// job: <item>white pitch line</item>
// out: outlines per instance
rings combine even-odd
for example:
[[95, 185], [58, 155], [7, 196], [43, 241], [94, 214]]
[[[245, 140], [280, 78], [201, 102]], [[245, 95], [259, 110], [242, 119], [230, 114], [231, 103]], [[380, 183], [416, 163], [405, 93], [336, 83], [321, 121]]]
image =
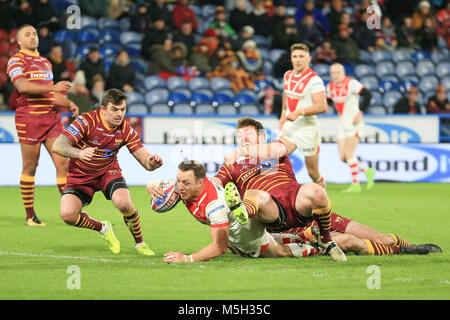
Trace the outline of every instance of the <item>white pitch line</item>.
[[17, 256], [34, 257], [50, 258], [63, 259], [73, 259], [89, 261], [100, 262], [124, 263], [126, 263], [129, 261], [120, 260], [116, 260], [104, 258], [94, 258], [79, 256], [62, 256], [58, 255], [36, 254], [30, 253], [10, 252], [6, 252], [0, 251], [0, 255], [13, 255]]

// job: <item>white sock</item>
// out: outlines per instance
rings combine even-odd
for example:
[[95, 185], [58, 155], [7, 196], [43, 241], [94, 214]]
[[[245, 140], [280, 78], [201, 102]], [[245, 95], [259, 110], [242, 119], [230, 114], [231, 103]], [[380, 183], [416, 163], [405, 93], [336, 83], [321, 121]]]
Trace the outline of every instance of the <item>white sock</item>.
[[104, 235], [109, 229], [109, 228], [108, 224], [107, 224], [103, 222], [102, 223], [102, 228], [99, 232]]
[[137, 243], [135, 245], [135, 249], [137, 249], [141, 246], [146, 244], [145, 243], [143, 240], [143, 242]]

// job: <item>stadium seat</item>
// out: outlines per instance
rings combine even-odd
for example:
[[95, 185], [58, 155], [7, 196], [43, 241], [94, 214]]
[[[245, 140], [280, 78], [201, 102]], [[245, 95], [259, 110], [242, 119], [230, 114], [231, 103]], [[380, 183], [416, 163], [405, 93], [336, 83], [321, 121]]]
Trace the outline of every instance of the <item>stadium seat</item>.
[[446, 89], [447, 90], [447, 94], [449, 94], [450, 92], [450, 75], [448, 76], [447, 76], [443, 78], [441, 78], [441, 82]]
[[394, 50], [392, 53], [392, 58], [395, 63], [397, 63], [403, 61], [408, 61], [412, 59], [412, 55], [410, 51], [406, 50], [398, 49], [400, 50]]
[[416, 81], [409, 79], [404, 79], [399, 85], [399, 89], [401, 93], [406, 94], [407, 91], [409, 91], [410, 87], [413, 86], [417, 87], [418, 85], [418, 81]]
[[195, 113], [198, 114], [215, 114], [216, 112], [216, 108], [214, 108], [211, 104], [207, 103], [201, 103], [195, 106]]
[[439, 78], [443, 79], [442, 78], [447, 76], [450, 75], [450, 62], [446, 61], [448, 62], [443, 62], [439, 63], [437, 67], [436, 68], [436, 74]]
[[3, 40], [1, 41], [0, 42], [0, 56], [8, 56], [9, 51], [10, 49], [10, 45], [8, 41], [4, 40]]
[[258, 92], [265, 90], [271, 83], [272, 82], [266, 79], [259, 79], [254, 81], [255, 85], [255, 90]]
[[357, 64], [354, 71], [356, 77], [360, 78], [366, 76], [370, 76], [375, 75], [375, 71], [373, 67], [371, 65], [365, 64]]
[[167, 114], [171, 114], [171, 110], [169, 106], [166, 104], [162, 103], [158, 103], [153, 105], [150, 107], [150, 113], [153, 114], [160, 114], [158, 115]]
[[372, 62], [372, 57], [371, 53], [365, 50], [360, 50], [360, 60], [365, 64], [371, 64]]
[[380, 80], [380, 85], [379, 89], [381, 93], [384, 93], [389, 91], [398, 90], [399, 88], [399, 87], [398, 83], [391, 80], [382, 80], [381, 82]]
[[431, 54], [425, 51], [419, 50], [417, 51], [415, 51], [412, 56], [413, 59], [416, 63], [422, 60], [427, 60], [431, 59]]
[[0, 56], [0, 70], [2, 71], [6, 69], [6, 66], [8, 61], [8, 57], [6, 56]]
[[119, 44], [109, 43], [110, 44], [105, 44], [101, 46], [99, 50], [100, 52], [100, 56], [103, 60], [104, 59], [108, 57], [115, 57], [120, 49], [121, 49], [121, 46]]
[[383, 100], [382, 95], [380, 92], [376, 91], [371, 91], [372, 97], [370, 105], [381, 105], [383, 104]]
[[82, 59], [87, 55], [91, 47], [96, 46], [98, 45], [95, 43], [85, 43], [83, 44], [79, 44], [77, 48], [76, 54], [77, 58]]
[[203, 5], [201, 8], [201, 16], [205, 18], [211, 17], [215, 16], [215, 13], [217, 9], [217, 7], [218, 6], [214, 5], [206, 4], [208, 5]]
[[234, 100], [233, 97], [227, 94], [223, 93], [215, 93], [212, 99], [212, 106], [216, 107], [225, 104], [234, 104]]
[[168, 105], [171, 106], [177, 105], [180, 104], [188, 104], [190, 101], [190, 97], [183, 92], [175, 91], [171, 92], [170, 93], [168, 99]]
[[326, 64], [319, 63], [314, 66], [313, 65], [313, 70], [321, 77], [326, 75], [328, 76], [330, 72], [330, 65]]
[[151, 106], [155, 104], [164, 103], [167, 105], [168, 98], [169, 96], [169, 92], [167, 89], [163, 88], [157, 88], [147, 92], [145, 95], [145, 102], [147, 106]]
[[388, 113], [386, 108], [384, 106], [380, 105], [373, 105], [368, 107], [367, 112], [369, 114], [380, 115], [384, 115]]
[[80, 23], [81, 29], [90, 28], [98, 28], [98, 23], [96, 18], [89, 16], [81, 16], [80, 19]]
[[269, 60], [264, 60], [263, 63], [262, 71], [265, 75], [269, 75], [269, 76], [273, 75], [273, 62]]
[[260, 114], [260, 111], [258, 105], [254, 104], [243, 104], [245, 105], [240, 105], [239, 109], [239, 113], [242, 115], [256, 115]]
[[137, 57], [130, 57], [130, 62], [133, 66], [136, 72], [146, 73], [148, 69], [148, 64], [144, 59]]
[[130, 30], [130, 25], [131, 25], [129, 17], [124, 17], [119, 20], [119, 27], [121, 32]]
[[145, 103], [145, 100], [143, 96], [138, 92], [134, 91], [132, 92], [128, 92], [126, 93], [127, 97], [127, 103], [131, 105], [132, 104], [141, 104]]
[[425, 93], [429, 91], [434, 91], [439, 83], [438, 77], [430, 75], [422, 78], [420, 80], [418, 87], [421, 91]]
[[167, 79], [167, 88], [171, 91], [181, 88], [188, 88], [188, 82], [182, 77], [178, 76], [174, 76]]
[[52, 7], [56, 14], [58, 14], [58, 15], [66, 12], [68, 7], [72, 5], [79, 5], [78, 0], [59, 0], [57, 1], [52, 1]]
[[99, 38], [99, 42], [100, 44], [111, 43], [120, 43], [120, 35], [119, 31], [113, 30], [104, 30], [100, 32]]
[[213, 91], [214, 92], [224, 89], [232, 89], [230, 80], [223, 78], [217, 77], [215, 78], [210, 79], [210, 86]]
[[401, 79], [408, 75], [414, 75], [416, 74], [415, 67], [413, 63], [409, 61], [400, 61], [402, 62], [398, 62], [395, 67], [395, 72]]
[[140, 104], [131, 104], [127, 106], [127, 113], [130, 114], [146, 114], [148, 113], [148, 109], [146, 105], [144, 104], [138, 103]]
[[189, 88], [191, 91], [195, 91], [199, 89], [208, 89], [210, 88], [210, 84], [209, 80], [203, 77], [194, 77], [196, 78], [192, 78], [188, 83]]
[[362, 78], [361, 77], [360, 81], [366, 89], [371, 90], [369, 91], [374, 91], [379, 89], [379, 85], [378, 80], [376, 76], [367, 76]]
[[422, 77], [430, 75], [435, 75], [435, 68], [434, 63], [430, 60], [422, 60], [416, 63], [416, 72], [419, 77]]
[[237, 108], [232, 104], [224, 104], [217, 107], [217, 114], [222, 115], [234, 115], [238, 114], [238, 108]]
[[262, 59], [266, 60], [270, 60], [270, 49], [268, 48], [262, 47], [258, 47], [259, 52], [261, 57], [262, 57]]
[[395, 73], [395, 67], [393, 63], [389, 61], [379, 61], [376, 66], [375, 68], [375, 72], [378, 77], [378, 78], [382, 79], [384, 77], [388, 75], [394, 75]]
[[196, 93], [193, 93], [190, 99], [190, 102], [191, 106], [194, 106], [202, 104], [211, 104], [212, 100], [212, 98], [208, 95], [204, 93], [198, 92], [194, 92]]
[[372, 62], [377, 63], [384, 61], [388, 61], [392, 60], [391, 54], [389, 52], [382, 50], [377, 50], [373, 52], [372, 53]]
[[67, 40], [61, 43], [61, 47], [63, 51], [63, 56], [67, 59], [71, 60], [76, 58], [77, 52], [77, 43], [74, 41]]
[[127, 51], [128, 55], [133, 58], [142, 56], [141, 55], [141, 44], [137, 43], [130, 43], [124, 46], [125, 51]]
[[65, 29], [60, 29], [62, 30], [57, 30], [54, 35], [54, 39], [56, 41], [54, 42], [61, 43], [68, 40], [72, 41], [76, 41], [77, 39], [77, 35], [74, 31]]
[[212, 99], [212, 98], [214, 94], [214, 92], [210, 89], [199, 89], [194, 92], [196, 93], [200, 93], [204, 94], [208, 96]]
[[260, 49], [264, 48], [268, 48], [271, 46], [271, 42], [272, 40], [270, 36], [269, 37], [261, 36], [263, 35], [254, 34], [253, 37], [253, 39], [256, 43], [258, 48]]
[[173, 106], [173, 114], [193, 114], [193, 110], [191, 106], [187, 103], [181, 103], [183, 104], [178, 104]]
[[287, 51], [283, 49], [273, 49], [271, 50], [270, 51], [270, 60], [272, 63], [273, 64], [277, 63], [280, 58], [283, 54], [287, 53]]
[[236, 107], [238, 107], [245, 104], [256, 104], [257, 102], [254, 95], [249, 94], [244, 92], [238, 92], [234, 97], [234, 103]]
[[123, 31], [120, 35], [120, 40], [121, 44], [125, 45], [129, 43], [142, 43], [143, 38], [144, 36], [143, 34], [131, 31]]
[[104, 30], [109, 29], [119, 30], [120, 28], [120, 24], [118, 20], [112, 18], [106, 17], [102, 17], [98, 19], [98, 26], [100, 30]]
[[438, 64], [441, 62], [445, 62], [450, 60], [450, 58], [447, 50], [436, 50], [431, 53], [431, 57], [432, 61], [436, 64]]
[[94, 42], [98, 42], [100, 37], [100, 33], [98, 29], [92, 28], [86, 28], [80, 30], [77, 35], [77, 39], [78, 43]]
[[383, 96], [383, 104], [388, 110], [392, 108], [396, 102], [402, 98], [403, 96], [400, 92], [396, 91], [388, 91], [390, 92], [386, 92]]
[[146, 91], [147, 90], [151, 90], [155, 88], [166, 88], [166, 84], [165, 80], [160, 77], [156, 75], [152, 75], [145, 78], [144, 82]]

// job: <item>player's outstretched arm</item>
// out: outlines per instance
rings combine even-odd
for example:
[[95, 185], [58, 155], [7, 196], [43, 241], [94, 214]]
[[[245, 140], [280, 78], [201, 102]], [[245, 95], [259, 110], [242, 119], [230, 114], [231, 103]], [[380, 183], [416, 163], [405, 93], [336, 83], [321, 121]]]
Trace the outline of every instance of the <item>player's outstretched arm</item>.
[[197, 252], [190, 255], [185, 255], [180, 252], [169, 252], [164, 255], [164, 262], [187, 262], [204, 261], [212, 259], [221, 256], [227, 252], [229, 231], [228, 226], [225, 227], [211, 228], [211, 234], [212, 242], [207, 246], [201, 250]]
[[230, 165], [238, 160], [241, 156], [248, 157], [251, 159], [259, 159], [260, 161], [271, 160], [277, 160], [281, 158], [287, 154], [286, 146], [282, 143], [269, 143], [267, 144], [261, 144], [242, 146], [233, 150], [225, 156], [225, 164]]
[[148, 151], [144, 146], [133, 153], [132, 154], [135, 158], [146, 170], [151, 171], [155, 170], [163, 165], [163, 160], [160, 156], [156, 154], [152, 155]]
[[93, 148], [91, 147], [81, 150], [72, 146], [72, 142], [64, 135], [60, 135], [55, 141], [52, 148], [52, 152], [67, 158], [72, 158], [87, 161], [91, 160], [95, 153], [96, 147]]

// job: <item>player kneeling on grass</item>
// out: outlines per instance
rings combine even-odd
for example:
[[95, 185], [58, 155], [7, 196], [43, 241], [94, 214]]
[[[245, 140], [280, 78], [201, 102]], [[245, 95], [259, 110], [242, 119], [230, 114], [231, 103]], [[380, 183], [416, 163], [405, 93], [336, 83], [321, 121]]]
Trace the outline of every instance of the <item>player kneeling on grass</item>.
[[[267, 231], [264, 225], [254, 218], [248, 224], [243, 225], [238, 222], [229, 208], [225, 198], [224, 189], [206, 176], [206, 168], [200, 163], [193, 160], [188, 160], [180, 163], [177, 175], [177, 182], [181, 198], [189, 211], [199, 222], [210, 226], [211, 243], [199, 251], [188, 255], [178, 252], [169, 252], [164, 255], [164, 262], [189, 262], [210, 260], [226, 253], [228, 246], [235, 253], [248, 257], [302, 257], [324, 253], [325, 250], [305, 243], [291, 243], [287, 245], [279, 245]], [[150, 184], [146, 187], [153, 199], [164, 197], [164, 190], [158, 185]]]
[[161, 166], [164, 161], [157, 155], [151, 155], [143, 146], [138, 134], [124, 119], [126, 111], [126, 96], [121, 90], [111, 89], [104, 93], [101, 107], [93, 111], [81, 115], [58, 137], [53, 146], [53, 152], [64, 157], [70, 158], [67, 182], [61, 197], [60, 212], [62, 219], [67, 223], [74, 226], [98, 231], [106, 241], [110, 250], [115, 254], [120, 253], [120, 243], [113, 233], [111, 223], [98, 221], [90, 217], [86, 212], [82, 211], [82, 207], [90, 203], [96, 191], [102, 191], [107, 199], [112, 201], [115, 207], [122, 213], [125, 223], [134, 237], [138, 254], [149, 255], [154, 255], [154, 253], [143, 240], [139, 213], [133, 205], [127, 185], [117, 160], [117, 153], [122, 146], [126, 145], [129, 151], [146, 170], [152, 171]]

